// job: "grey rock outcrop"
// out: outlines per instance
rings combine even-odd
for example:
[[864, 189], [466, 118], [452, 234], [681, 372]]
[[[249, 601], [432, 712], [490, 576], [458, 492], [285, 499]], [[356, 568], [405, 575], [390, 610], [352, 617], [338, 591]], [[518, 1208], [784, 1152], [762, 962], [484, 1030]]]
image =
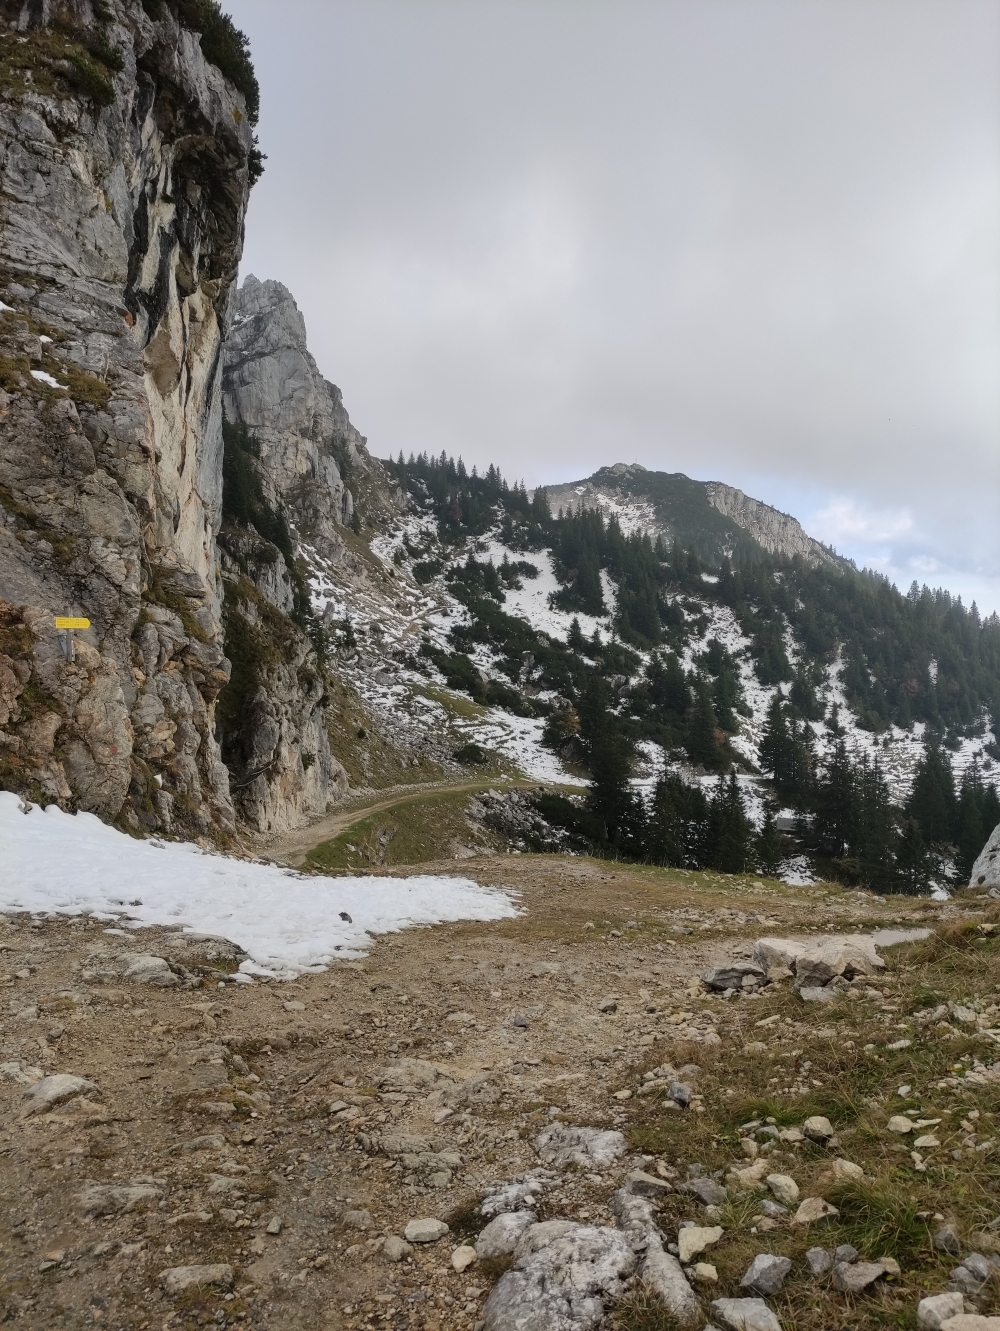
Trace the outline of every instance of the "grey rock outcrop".
[[1000, 824], [993, 831], [974, 864], [970, 879], [970, 887], [987, 890], [1000, 889]]
[[[221, 507], [220, 354], [240, 252], [253, 134], [242, 95], [203, 55], [198, 34], [181, 27], [166, 7], [154, 22], [138, 0], [121, 0], [113, 9], [70, 0], [59, 9], [68, 49], [101, 39], [121, 52], [121, 71], [106, 70], [107, 106], [75, 87], [71, 65], [47, 57], [43, 25], [52, 21], [51, 4], [1, 0], [0, 21], [15, 28], [23, 76], [6, 78], [0, 107], [0, 550], [0, 740], [7, 787], [152, 830], [179, 824], [192, 833], [234, 828], [233, 809], [214, 731], [214, 702], [229, 673], [221, 635], [222, 586], [215, 542]], [[74, 663], [61, 659], [52, 621], [55, 613], [90, 618]]]
[[708, 482], [705, 487], [709, 502], [714, 508], [746, 531], [770, 554], [783, 558], [801, 557], [813, 564], [836, 562], [833, 555], [819, 542], [808, 536], [797, 520], [760, 501], [746, 495], [742, 491], [719, 482]]
[[299, 537], [316, 548], [325, 560], [335, 564], [345, 557], [344, 528], [351, 524], [357, 509], [366, 520], [389, 516], [403, 508], [402, 492], [390, 486], [382, 465], [369, 455], [366, 440], [351, 423], [339, 388], [324, 378], [308, 349], [305, 323], [290, 291], [278, 281], [260, 281], [250, 274], [236, 293], [233, 327], [224, 351], [223, 400], [226, 419], [251, 429], [260, 453], [262, 473]]

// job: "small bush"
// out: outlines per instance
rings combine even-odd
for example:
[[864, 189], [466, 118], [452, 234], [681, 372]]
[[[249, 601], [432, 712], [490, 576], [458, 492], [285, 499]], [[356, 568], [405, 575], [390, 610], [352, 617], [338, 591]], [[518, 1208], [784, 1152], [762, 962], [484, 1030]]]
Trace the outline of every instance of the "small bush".
[[913, 1265], [928, 1248], [927, 1224], [917, 1218], [919, 1202], [905, 1193], [899, 1181], [880, 1180], [873, 1183], [849, 1182], [836, 1186], [829, 1191], [828, 1200], [840, 1210], [838, 1237], [848, 1241], [861, 1252], [893, 1257], [903, 1266]]
[[72, 53], [67, 57], [74, 70], [73, 81], [79, 92], [91, 98], [98, 107], [107, 107], [115, 101], [115, 93], [112, 84], [97, 68], [92, 62], [82, 55]]
[[489, 761], [489, 755], [477, 744], [470, 742], [455, 751], [454, 756], [456, 760], [465, 765], [483, 765]]

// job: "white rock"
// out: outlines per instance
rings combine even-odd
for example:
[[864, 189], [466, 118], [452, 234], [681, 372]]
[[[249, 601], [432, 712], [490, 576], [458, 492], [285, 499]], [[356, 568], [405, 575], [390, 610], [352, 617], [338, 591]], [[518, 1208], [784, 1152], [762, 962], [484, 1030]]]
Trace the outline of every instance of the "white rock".
[[0, 1080], [6, 1081], [25, 1086], [30, 1086], [44, 1077], [43, 1071], [20, 1060], [0, 1063]]
[[992, 888], [1000, 887], [1000, 825], [994, 829], [974, 864], [970, 880], [970, 886], [988, 890]]
[[1000, 1316], [987, 1316], [979, 1314], [961, 1313], [950, 1318], [942, 1323], [942, 1331], [1000, 1331]]
[[[640, 1271], [641, 1281], [660, 1298], [668, 1312], [682, 1327], [699, 1323], [703, 1315], [699, 1301], [688, 1281], [676, 1257], [666, 1252], [658, 1239], [650, 1242]], [[702, 1267], [715, 1271], [707, 1263], [699, 1263], [695, 1269], [695, 1274]]]
[[161, 1189], [152, 1185], [136, 1185], [92, 1184], [86, 1186], [76, 1198], [84, 1215], [91, 1217], [134, 1211], [140, 1205], [155, 1206], [163, 1195]]
[[855, 1163], [842, 1158], [834, 1159], [831, 1169], [832, 1175], [836, 1180], [855, 1181], [861, 1181], [865, 1178], [863, 1168]]
[[779, 1174], [769, 1174], [765, 1180], [767, 1186], [778, 1201], [785, 1206], [792, 1206], [798, 1203], [800, 1195], [798, 1185], [790, 1176]]
[[460, 1246], [453, 1251], [451, 1258], [451, 1264], [454, 1270], [460, 1274], [478, 1261], [476, 1249], [466, 1244]]
[[414, 1248], [402, 1239], [395, 1235], [390, 1235], [385, 1241], [382, 1250], [383, 1256], [394, 1264], [413, 1254]]
[[886, 1125], [887, 1131], [897, 1134], [902, 1135], [908, 1134], [914, 1130], [914, 1124], [909, 1118], [903, 1115], [893, 1115], [888, 1121]]
[[701, 1283], [717, 1283], [718, 1279], [718, 1274], [717, 1269], [714, 1265], [704, 1262], [697, 1262], [692, 1269], [692, 1274], [693, 1278]]
[[547, 1331], [590, 1331], [604, 1321], [605, 1305], [620, 1299], [624, 1291], [624, 1281], [635, 1269], [636, 1257], [624, 1236], [615, 1229], [571, 1224], [559, 1234], [553, 1227], [551, 1240], [515, 1259], [514, 1267], [505, 1273], [493, 1288], [483, 1310], [482, 1331], [526, 1331], [529, 1327]]
[[490, 1258], [504, 1256], [513, 1253], [522, 1235], [528, 1228], [537, 1222], [533, 1211], [522, 1210], [498, 1215], [481, 1231], [476, 1241], [475, 1247], [480, 1258]]
[[917, 1310], [917, 1326], [920, 1331], [941, 1331], [943, 1322], [963, 1312], [963, 1298], [960, 1292], [945, 1292], [935, 1295], [926, 1297], [920, 1300]]
[[234, 1278], [233, 1267], [227, 1264], [181, 1266], [167, 1269], [160, 1272], [157, 1278], [168, 1295], [177, 1296], [189, 1289], [209, 1286], [228, 1290], [232, 1287]]
[[555, 1122], [543, 1130], [535, 1139], [534, 1146], [543, 1163], [562, 1170], [573, 1164], [592, 1173], [608, 1167], [627, 1152], [627, 1143], [622, 1133], [614, 1130], [602, 1130], [584, 1127], [573, 1127]]
[[179, 984], [179, 979], [172, 971], [164, 958], [148, 954], [138, 954], [130, 959], [124, 978], [135, 983], [148, 984], [158, 987], [170, 987]]
[[726, 1298], [713, 1301], [710, 1306], [712, 1314], [727, 1331], [781, 1331], [780, 1321], [761, 1298], [737, 1299]]
[[720, 1226], [703, 1227], [699, 1226], [688, 1226], [679, 1230], [677, 1237], [679, 1261], [684, 1265], [689, 1264], [693, 1257], [701, 1253], [721, 1239], [724, 1231]]
[[827, 1219], [833, 1219], [839, 1215], [839, 1210], [822, 1199], [813, 1197], [805, 1199], [800, 1205], [792, 1219], [791, 1223], [795, 1224], [808, 1225]]
[[54, 1074], [35, 1082], [26, 1093], [21, 1111], [21, 1117], [25, 1118], [46, 1112], [55, 1106], [84, 1093], [98, 1089], [95, 1083], [84, 1078], [67, 1074]]
[[836, 1136], [828, 1117], [816, 1115], [809, 1118], [802, 1124], [802, 1129], [806, 1137], [816, 1142], [825, 1142]]
[[408, 1242], [422, 1244], [436, 1242], [449, 1232], [449, 1226], [444, 1222], [436, 1218], [419, 1218], [410, 1221], [405, 1227], [404, 1236]]
[[840, 991], [829, 986], [803, 986], [798, 990], [799, 996], [804, 1002], [816, 1002], [823, 1003], [834, 1002], [839, 996]]

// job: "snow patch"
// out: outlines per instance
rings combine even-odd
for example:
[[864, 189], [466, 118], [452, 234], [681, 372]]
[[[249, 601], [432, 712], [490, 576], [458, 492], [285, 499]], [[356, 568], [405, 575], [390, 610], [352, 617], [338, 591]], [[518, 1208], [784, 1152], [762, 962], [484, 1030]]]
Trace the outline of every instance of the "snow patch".
[[466, 878], [430, 874], [399, 878], [307, 876], [272, 864], [255, 863], [205, 851], [188, 843], [134, 840], [86, 813], [70, 815], [55, 807], [30, 806], [27, 816], [17, 795], [0, 792], [0, 843], [3, 847], [3, 867], [0, 873], [0, 910], [89, 914], [139, 927], [146, 925], [177, 926], [228, 939], [248, 953], [240, 972], [292, 978], [301, 973], [324, 970], [332, 961], [365, 955], [374, 935], [397, 932], [407, 927], [465, 920], [493, 920], [516, 917], [518, 909], [508, 892], [481, 886]]

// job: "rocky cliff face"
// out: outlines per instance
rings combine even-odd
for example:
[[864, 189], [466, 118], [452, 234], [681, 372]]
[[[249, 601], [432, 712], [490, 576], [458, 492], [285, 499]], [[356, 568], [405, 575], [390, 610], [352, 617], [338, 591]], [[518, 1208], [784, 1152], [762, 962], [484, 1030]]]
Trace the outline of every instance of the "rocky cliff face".
[[[233, 829], [228, 777], [214, 735], [214, 700], [229, 675], [221, 634], [222, 585], [215, 541], [221, 510], [221, 355], [240, 249], [253, 141], [244, 98], [203, 55], [198, 35], [180, 26], [165, 7], [154, 22], [138, 0], [71, 0], [56, 9], [46, 0], [0, 1], [0, 388], [0, 765], [4, 785], [149, 829]], [[52, 619], [57, 613], [89, 617], [72, 664], [59, 655]]]
[[233, 778], [232, 787], [239, 816], [258, 833], [279, 833], [325, 811], [329, 802], [347, 792], [348, 774], [330, 751], [324, 631], [312, 618], [308, 581], [316, 566], [347, 580], [366, 577], [365, 551], [358, 532], [399, 512], [403, 502], [348, 417], [339, 389], [323, 378], [307, 346], [305, 323], [290, 293], [281, 283], [249, 277], [236, 294], [231, 335], [224, 349], [223, 400], [226, 419], [226, 498], [219, 542], [226, 593], [224, 613], [227, 648], [234, 674], [219, 703], [224, 757]]
[[339, 563], [347, 552], [344, 529], [385, 520], [400, 508], [401, 493], [391, 490], [382, 466], [368, 454], [367, 441], [351, 423], [339, 388], [323, 377], [308, 349], [304, 319], [288, 289], [276, 281], [260, 281], [248, 275], [236, 295], [232, 331], [225, 348], [223, 402], [227, 420], [248, 427], [257, 443], [264, 478], [301, 540], [311, 544], [327, 562]]
[[718, 482], [709, 482], [705, 486], [709, 503], [719, 512], [729, 518], [756, 540], [765, 551], [780, 558], [802, 557], [811, 563], [835, 563], [835, 557], [822, 544], [809, 536], [796, 519], [746, 495], [740, 490]]

